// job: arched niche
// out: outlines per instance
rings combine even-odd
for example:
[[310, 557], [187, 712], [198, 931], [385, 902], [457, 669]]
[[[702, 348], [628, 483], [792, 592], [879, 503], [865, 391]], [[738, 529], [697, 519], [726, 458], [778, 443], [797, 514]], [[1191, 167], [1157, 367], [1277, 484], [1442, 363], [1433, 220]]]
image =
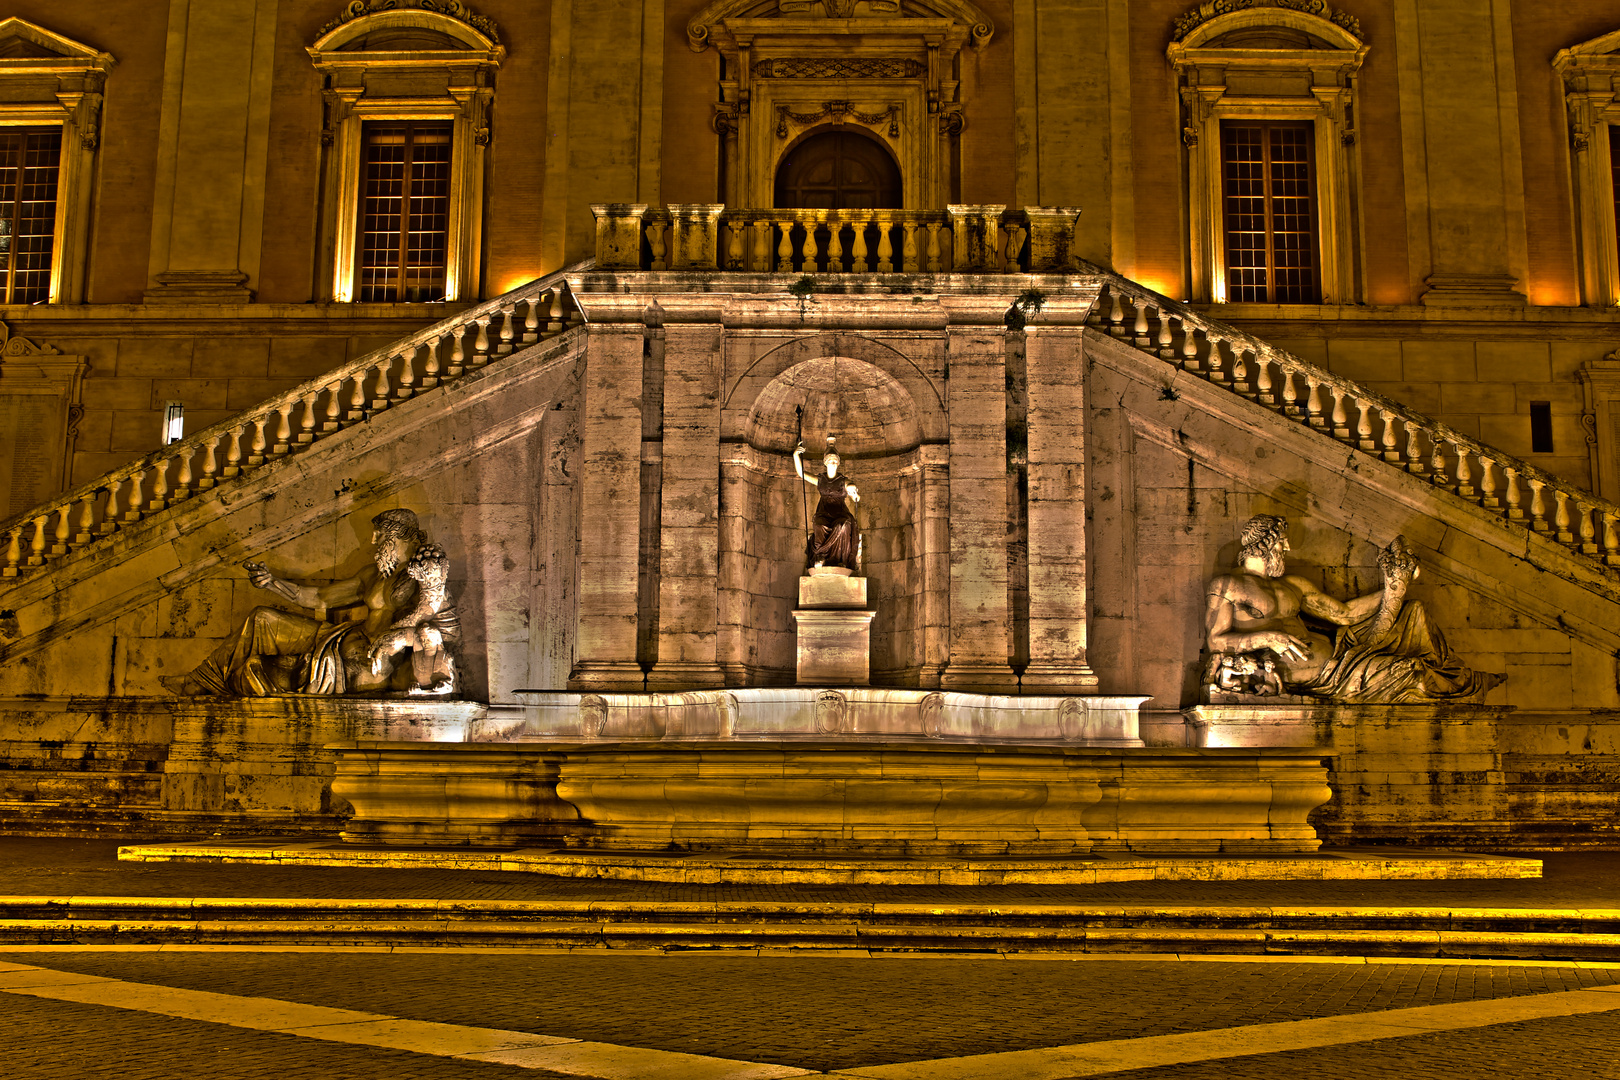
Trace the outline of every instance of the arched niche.
[[943, 520], [930, 530], [928, 507], [939, 504], [944, 485], [943, 467], [931, 468], [937, 447], [924, 443], [918, 405], [904, 383], [872, 363], [840, 355], [804, 359], [775, 375], [752, 399], [738, 439], [722, 445], [719, 655], [730, 681], [746, 685], [790, 685], [795, 679], [796, 651], [792, 614], [796, 605], [798, 580], [805, 568], [806, 533], [817, 495], [793, 473], [792, 451], [802, 429], [807, 474], [818, 473], [828, 434], [834, 436], [844, 471], [861, 492], [861, 502], [854, 509], [864, 540], [863, 568], [873, 609], [871, 668], [875, 685], [927, 685], [931, 654], [928, 613], [943, 605], [945, 580], [931, 581], [929, 535], [944, 538]]

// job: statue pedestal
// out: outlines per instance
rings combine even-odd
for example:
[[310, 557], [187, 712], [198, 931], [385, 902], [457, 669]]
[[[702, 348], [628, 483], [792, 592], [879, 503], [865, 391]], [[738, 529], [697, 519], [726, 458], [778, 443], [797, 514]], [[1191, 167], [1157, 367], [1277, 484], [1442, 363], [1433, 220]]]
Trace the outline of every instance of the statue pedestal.
[[864, 609], [867, 601], [866, 578], [824, 569], [799, 578], [799, 607], [794, 613], [797, 641], [797, 682], [801, 685], [868, 685], [870, 677], [870, 623], [875, 613]]

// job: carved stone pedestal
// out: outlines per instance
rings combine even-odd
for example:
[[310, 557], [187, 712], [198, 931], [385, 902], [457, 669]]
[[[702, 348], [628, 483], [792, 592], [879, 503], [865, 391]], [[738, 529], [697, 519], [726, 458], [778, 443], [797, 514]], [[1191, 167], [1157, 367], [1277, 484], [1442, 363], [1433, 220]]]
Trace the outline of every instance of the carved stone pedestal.
[[875, 613], [864, 609], [867, 601], [866, 579], [827, 568], [799, 578], [799, 607], [794, 613], [797, 638], [797, 680], [800, 685], [867, 685], [870, 680], [870, 623]]

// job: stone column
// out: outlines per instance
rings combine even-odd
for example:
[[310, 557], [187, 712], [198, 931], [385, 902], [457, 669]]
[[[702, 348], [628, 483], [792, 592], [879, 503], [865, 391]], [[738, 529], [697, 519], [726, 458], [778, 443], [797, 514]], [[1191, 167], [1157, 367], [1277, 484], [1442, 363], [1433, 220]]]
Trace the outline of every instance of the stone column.
[[569, 689], [634, 692], [643, 689], [642, 671], [637, 661], [637, 617], [641, 484], [643, 326], [636, 324], [600, 324], [591, 326], [582, 396], [580, 459], [582, 463], [579, 568], [579, 625], [575, 663], [569, 682]]
[[1024, 692], [1096, 692], [1098, 681], [1086, 661], [1088, 592], [1086, 556], [1085, 399], [1082, 327], [1030, 327], [1026, 332], [1026, 366], [1028, 390], [1028, 488], [1029, 662], [1021, 678]]
[[950, 584], [951, 580], [949, 458], [948, 447], [937, 444], [925, 444], [918, 449], [923, 471], [922, 492], [923, 597], [921, 621], [924, 638], [923, 661], [918, 684], [926, 688], [937, 688], [950, 656]]
[[1015, 693], [1018, 681], [1009, 664], [1011, 649], [1006, 532], [1006, 405], [1003, 333], [987, 326], [953, 327], [948, 331], [949, 375], [947, 390], [950, 442], [949, 522], [950, 536], [950, 658], [939, 683], [944, 689]]
[[717, 479], [719, 455], [720, 373], [724, 347], [723, 326], [675, 324], [665, 326], [658, 658], [648, 677], [649, 690], [675, 690], [725, 684], [717, 655], [720, 518]]

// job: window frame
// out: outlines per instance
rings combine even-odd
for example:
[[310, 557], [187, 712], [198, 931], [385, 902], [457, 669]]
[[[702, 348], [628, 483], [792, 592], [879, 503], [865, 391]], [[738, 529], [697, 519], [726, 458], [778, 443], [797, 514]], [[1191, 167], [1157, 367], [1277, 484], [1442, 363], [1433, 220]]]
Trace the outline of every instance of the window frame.
[[1614, 89], [1620, 76], [1620, 29], [1598, 38], [1557, 52], [1552, 66], [1563, 87], [1570, 153], [1570, 177], [1573, 193], [1581, 298], [1583, 305], [1599, 308], [1620, 307], [1620, 246], [1617, 242], [1616, 202], [1620, 200], [1611, 145], [1614, 130], [1620, 129], [1620, 94]]
[[85, 300], [89, 227], [95, 170], [99, 153], [105, 80], [116, 62], [113, 56], [13, 16], [0, 21], [0, 41], [14, 36], [33, 43], [53, 56], [0, 58], [0, 89], [8, 100], [0, 104], [0, 128], [60, 128], [62, 141], [59, 163], [50, 278], [46, 304], [79, 303]]
[[[1328, 19], [1280, 7], [1260, 6], [1213, 17], [1190, 28], [1166, 50], [1177, 76], [1183, 109], [1182, 137], [1187, 179], [1187, 260], [1190, 295], [1195, 302], [1227, 303], [1228, 299], [1221, 129], [1223, 121], [1310, 122], [1314, 129], [1315, 210], [1320, 304], [1354, 303], [1360, 292], [1360, 228], [1355, 209], [1359, 202], [1359, 157], [1355, 126], [1358, 74], [1369, 48], [1348, 28]], [[1212, 44], [1233, 31], [1269, 29], [1305, 32], [1331, 46], [1310, 49], [1223, 47]], [[1291, 82], [1307, 92], [1293, 94], [1244, 92], [1246, 84]]]
[[1319, 303], [1321, 295], [1320, 216], [1316, 202], [1316, 164], [1314, 154], [1314, 124], [1297, 122], [1226, 120], [1219, 127], [1222, 150], [1222, 190], [1224, 283], [1229, 296], [1233, 289], [1232, 242], [1234, 230], [1232, 200], [1239, 197], [1230, 190], [1230, 167], [1233, 163], [1227, 156], [1228, 136], [1240, 127], [1253, 128], [1261, 133], [1260, 143], [1263, 168], [1262, 216], [1264, 220], [1266, 290], [1268, 298], [1264, 300], [1242, 300], [1237, 302], [1275, 304], [1285, 302], [1272, 299], [1282, 287], [1276, 280], [1282, 268], [1278, 264], [1274, 219], [1277, 199], [1288, 197], [1276, 195], [1275, 186], [1272, 132], [1283, 130], [1310, 131], [1308, 157], [1305, 163], [1309, 171], [1309, 245], [1312, 300], [1286, 301], [1290, 303]]
[[[492, 78], [506, 56], [492, 22], [479, 16], [479, 25], [417, 6], [347, 16], [328, 28], [307, 51], [325, 82], [323, 201], [317, 292], [322, 300], [355, 303], [359, 285], [364, 125], [369, 122], [446, 121], [451, 123], [451, 160], [444, 302], [471, 301], [479, 296], [485, 149], [491, 138], [490, 118], [495, 95]], [[451, 37], [463, 47], [441, 50], [348, 48], [378, 30], [424, 30]]]
[[[404, 299], [407, 288], [407, 273], [413, 267], [409, 257], [412, 232], [408, 224], [415, 215], [412, 204], [420, 195], [415, 192], [412, 166], [418, 163], [412, 152], [419, 144], [414, 136], [430, 126], [446, 134], [445, 145], [453, 144], [453, 125], [443, 121], [407, 120], [403, 121], [366, 121], [362, 129], [361, 188], [356, 206], [358, 242], [356, 291], [363, 292], [368, 286], [361, 279], [370, 268], [366, 262], [366, 237], [371, 234], [364, 225], [369, 215], [368, 200], [374, 197], [366, 188], [370, 181], [367, 172], [369, 157], [365, 150], [371, 145], [368, 134], [374, 134], [378, 126], [401, 125], [405, 133], [402, 187], [400, 195], [398, 242], [394, 249], [398, 259], [395, 269], [397, 277], [393, 287], [398, 295], [394, 301], [361, 299], [360, 302], [424, 302]], [[443, 258], [438, 266], [447, 285], [449, 266], [449, 246], [448, 191], [442, 197], [446, 206], [444, 236], [446, 241], [441, 249]], [[442, 300], [442, 295], [431, 300]]]

